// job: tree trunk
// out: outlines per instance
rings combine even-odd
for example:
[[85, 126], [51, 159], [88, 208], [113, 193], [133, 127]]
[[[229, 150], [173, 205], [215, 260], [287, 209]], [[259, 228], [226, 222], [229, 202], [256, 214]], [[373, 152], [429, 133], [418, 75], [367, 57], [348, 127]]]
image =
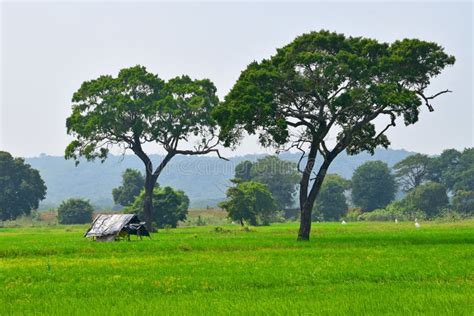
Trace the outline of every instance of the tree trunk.
[[300, 241], [308, 241], [310, 236], [311, 226], [311, 220], [312, 206], [307, 205], [303, 205], [300, 209], [301, 218], [300, 219], [300, 226], [297, 240]]
[[156, 178], [147, 170], [146, 169], [145, 188], [144, 204], [143, 213], [144, 219], [146, 223], [145, 225], [146, 229], [150, 232], [154, 232], [155, 230], [152, 225], [153, 201], [153, 190], [155, 186], [156, 182]]
[[[312, 210], [317, 196], [320, 190], [330, 164], [333, 158], [331, 157], [325, 159], [322, 164], [319, 170], [313, 183], [310, 191], [308, 195], [302, 196], [300, 194], [300, 212], [301, 216], [300, 221], [300, 227], [297, 240], [300, 241], [309, 241], [310, 234], [311, 228], [311, 220]], [[307, 192], [309, 184], [309, 176], [307, 181], [301, 183], [301, 188], [303, 192]], [[314, 166], [314, 160], [313, 163]]]

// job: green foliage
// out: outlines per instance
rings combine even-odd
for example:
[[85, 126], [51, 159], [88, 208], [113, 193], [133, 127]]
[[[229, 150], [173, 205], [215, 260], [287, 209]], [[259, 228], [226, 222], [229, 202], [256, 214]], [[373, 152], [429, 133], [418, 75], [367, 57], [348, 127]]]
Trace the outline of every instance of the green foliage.
[[474, 190], [474, 148], [468, 148], [461, 152], [454, 149], [450, 149], [443, 151], [441, 155], [432, 159], [428, 174], [430, 180], [444, 184], [447, 189], [451, 191], [455, 191], [460, 189], [467, 190]]
[[186, 76], [177, 77], [165, 82], [156, 75], [148, 72], [145, 67], [137, 66], [129, 68], [122, 69], [116, 78], [108, 75], [83, 83], [80, 88], [73, 96], [73, 112], [66, 122], [67, 132], [75, 138], [66, 149], [65, 154], [66, 158], [77, 159], [80, 155], [90, 160], [95, 158], [106, 159], [109, 148], [114, 145], [132, 149], [135, 153], [141, 150], [141, 144], [148, 142], [163, 144], [165, 150], [177, 150], [176, 146], [179, 140], [186, 139], [193, 135], [201, 137], [199, 145], [205, 145], [213, 135], [215, 123], [210, 116], [210, 112], [217, 103], [216, 89], [212, 82], [206, 79], [202, 80], [193, 80]]
[[441, 211], [443, 209], [448, 206], [449, 200], [446, 191], [446, 187], [439, 183], [433, 182], [429, 182], [419, 186], [414, 190], [409, 193], [404, 199], [408, 206], [414, 208], [412, 209], [420, 210], [425, 213], [428, 218], [433, 218], [437, 216]]
[[293, 206], [294, 202], [294, 198], [297, 188], [298, 179], [299, 177], [295, 163], [283, 160], [276, 156], [267, 156], [254, 163], [248, 161], [244, 161], [238, 164], [235, 169], [235, 178], [240, 181], [253, 181], [265, 184], [268, 188], [276, 202], [277, 208], [281, 209], [285, 209]]
[[325, 178], [316, 202], [314, 213], [322, 220], [330, 221], [337, 220], [347, 214], [348, 208], [347, 202], [344, 193], [350, 186], [350, 181], [347, 180], [335, 174], [328, 174]]
[[455, 177], [455, 182], [453, 186], [453, 191], [455, 192], [459, 190], [468, 191], [474, 191], [474, 164], [470, 169], [463, 171], [459, 172]]
[[[175, 228], [179, 221], [183, 221], [187, 218], [189, 203], [189, 199], [183, 191], [179, 190], [175, 190], [172, 188], [167, 186], [165, 187], [156, 187], [153, 191], [153, 207], [151, 216], [153, 222], [152, 224], [158, 228], [171, 227]], [[131, 206], [126, 208], [126, 212], [131, 212], [136, 213], [140, 216], [143, 215], [143, 205], [145, 196], [145, 192], [143, 190]]]
[[364, 150], [373, 151], [377, 145], [388, 146], [389, 142], [385, 135], [378, 136], [373, 121], [377, 116], [386, 115], [390, 118], [402, 116], [406, 125], [415, 123], [418, 119], [419, 109], [422, 103], [420, 97], [428, 86], [432, 77], [438, 76], [446, 66], [454, 64], [455, 58], [444, 53], [444, 49], [437, 44], [414, 39], [405, 39], [389, 44], [361, 37], [347, 37], [343, 35], [326, 31], [321, 31], [303, 34], [287, 45], [277, 50], [276, 55], [258, 62], [252, 62], [241, 74], [238, 80], [223, 102], [214, 112], [214, 116], [221, 126], [221, 137], [227, 146], [236, 143], [242, 135], [242, 129], [251, 134], [261, 130], [260, 142], [265, 146], [286, 144], [290, 137], [290, 128], [295, 127], [303, 128], [297, 139], [320, 143], [331, 128], [339, 130], [338, 140], [351, 154]]
[[401, 221], [413, 221], [416, 219], [421, 220], [427, 218], [424, 212], [420, 210], [415, 209], [411, 207], [404, 201], [397, 201], [389, 204], [383, 209], [377, 209], [370, 212], [363, 213], [358, 216], [358, 220], [367, 221], [392, 221], [396, 220]]
[[407, 192], [415, 188], [421, 184], [427, 179], [427, 175], [430, 163], [430, 159], [427, 155], [421, 154], [416, 154], [410, 156], [399, 162], [394, 165], [395, 175], [405, 192]]
[[457, 211], [461, 213], [469, 216], [474, 215], [474, 191], [470, 191], [458, 190], [453, 197], [452, 202], [452, 207]]
[[243, 227], [245, 221], [249, 222], [250, 225], [268, 224], [272, 213], [275, 212], [276, 208], [275, 202], [271, 193], [266, 185], [261, 183], [250, 181], [238, 183], [235, 187], [230, 187], [227, 192], [227, 201], [221, 202], [219, 206], [228, 212], [228, 217], [235, 221], [239, 221]]
[[23, 158], [13, 158], [8, 152], [0, 151], [0, 221], [13, 220], [22, 215], [29, 215], [32, 209], [38, 208], [39, 202], [45, 198], [47, 189], [38, 171], [34, 169], [28, 164], [26, 164]]
[[127, 168], [122, 175], [122, 184], [118, 188], [114, 188], [112, 192], [113, 197], [115, 204], [124, 206], [128, 206], [132, 204], [140, 193], [144, 186], [145, 180], [142, 174], [138, 170]]
[[369, 161], [358, 167], [355, 171], [352, 178], [352, 200], [354, 204], [362, 208], [366, 213], [377, 209], [383, 208], [394, 199], [396, 191], [396, 182], [387, 164], [380, 161]]
[[79, 224], [90, 223], [92, 220], [93, 208], [89, 202], [89, 201], [81, 199], [76, 199], [72, 198], [62, 202], [58, 209], [58, 220], [60, 224]]

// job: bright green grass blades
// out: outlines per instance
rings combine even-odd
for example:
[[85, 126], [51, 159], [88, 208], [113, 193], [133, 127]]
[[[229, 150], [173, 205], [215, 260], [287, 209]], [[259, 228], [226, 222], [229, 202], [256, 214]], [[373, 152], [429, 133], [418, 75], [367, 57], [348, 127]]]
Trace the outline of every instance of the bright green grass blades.
[[255, 314], [392, 314], [473, 315], [474, 225], [473, 220], [449, 224], [423, 223], [422, 229], [415, 229], [413, 223], [350, 223], [344, 226], [338, 223], [319, 223], [313, 225], [313, 239], [309, 242], [295, 242], [297, 224], [283, 224], [254, 228], [249, 232], [234, 226], [226, 226], [217, 231], [213, 227], [183, 228], [159, 232], [150, 240], [127, 242], [97, 243], [81, 238], [86, 227], [0, 228], [0, 315], [21, 314], [79, 315], [86, 314]]

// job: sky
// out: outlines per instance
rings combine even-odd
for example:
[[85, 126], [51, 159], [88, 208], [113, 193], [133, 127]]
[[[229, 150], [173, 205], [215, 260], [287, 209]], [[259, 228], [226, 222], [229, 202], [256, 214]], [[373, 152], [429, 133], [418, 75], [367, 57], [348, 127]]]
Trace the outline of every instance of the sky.
[[[393, 148], [438, 155], [443, 149], [472, 147], [474, 138], [472, 38], [473, 34], [473, 2], [456, 3], [450, 2], [321, 2], [287, 3], [283, 2], [231, 3], [91, 2], [5, 2], [0, 3], [1, 30], [0, 133], [0, 150], [8, 151], [15, 156], [33, 157], [43, 153], [62, 156], [65, 148], [72, 138], [66, 134], [65, 121], [71, 110], [71, 97], [84, 81], [106, 74], [117, 75], [119, 69], [140, 64], [165, 80], [185, 73], [194, 78], [209, 78], [215, 83], [220, 98], [224, 97], [245, 67], [252, 61], [270, 57], [278, 48], [287, 44], [300, 34], [324, 29], [352, 36], [364, 36], [387, 42], [405, 38], [417, 38], [438, 43], [457, 59], [457, 63], [434, 80], [428, 91], [435, 92], [449, 88], [454, 93], [442, 95], [433, 102], [436, 111], [431, 113], [424, 107], [417, 124], [407, 127], [401, 124], [387, 132]], [[246, 137], [236, 150], [224, 149], [226, 156], [273, 152], [259, 146], [255, 137]], [[157, 146], [148, 146], [147, 151], [154, 153], [161, 153]]]

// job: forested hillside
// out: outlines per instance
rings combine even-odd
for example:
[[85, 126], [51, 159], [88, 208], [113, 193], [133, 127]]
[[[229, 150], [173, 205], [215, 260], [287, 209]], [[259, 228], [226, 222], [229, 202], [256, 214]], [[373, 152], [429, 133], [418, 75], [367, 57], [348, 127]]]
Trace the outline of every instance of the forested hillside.
[[[42, 202], [40, 208], [45, 209], [57, 206], [62, 200], [72, 197], [88, 198], [97, 208], [111, 208], [113, 204], [111, 190], [119, 185], [121, 178], [121, 173], [127, 168], [143, 169], [143, 164], [138, 158], [132, 155], [118, 156], [111, 156], [103, 163], [82, 161], [76, 168], [73, 161], [66, 160], [62, 157], [42, 155], [38, 157], [25, 159], [34, 168], [38, 169], [48, 188], [46, 200]], [[213, 206], [224, 198], [226, 189], [230, 184], [229, 179], [233, 177], [235, 165], [244, 160], [255, 161], [264, 155], [248, 155], [244, 156], [232, 157], [228, 162], [215, 157], [207, 156], [196, 157], [178, 156], [173, 159], [160, 177], [160, 185], [166, 185], [185, 191], [191, 201], [191, 207], [200, 207]], [[373, 156], [364, 152], [355, 156], [341, 154], [330, 167], [330, 173], [336, 173], [349, 179], [356, 167], [368, 160], [380, 160], [385, 162], [390, 166], [413, 153], [404, 150], [378, 149]], [[287, 160], [297, 162], [300, 156], [298, 153], [281, 153], [280, 158]], [[161, 157], [157, 155], [151, 155], [154, 162], [160, 161]]]

